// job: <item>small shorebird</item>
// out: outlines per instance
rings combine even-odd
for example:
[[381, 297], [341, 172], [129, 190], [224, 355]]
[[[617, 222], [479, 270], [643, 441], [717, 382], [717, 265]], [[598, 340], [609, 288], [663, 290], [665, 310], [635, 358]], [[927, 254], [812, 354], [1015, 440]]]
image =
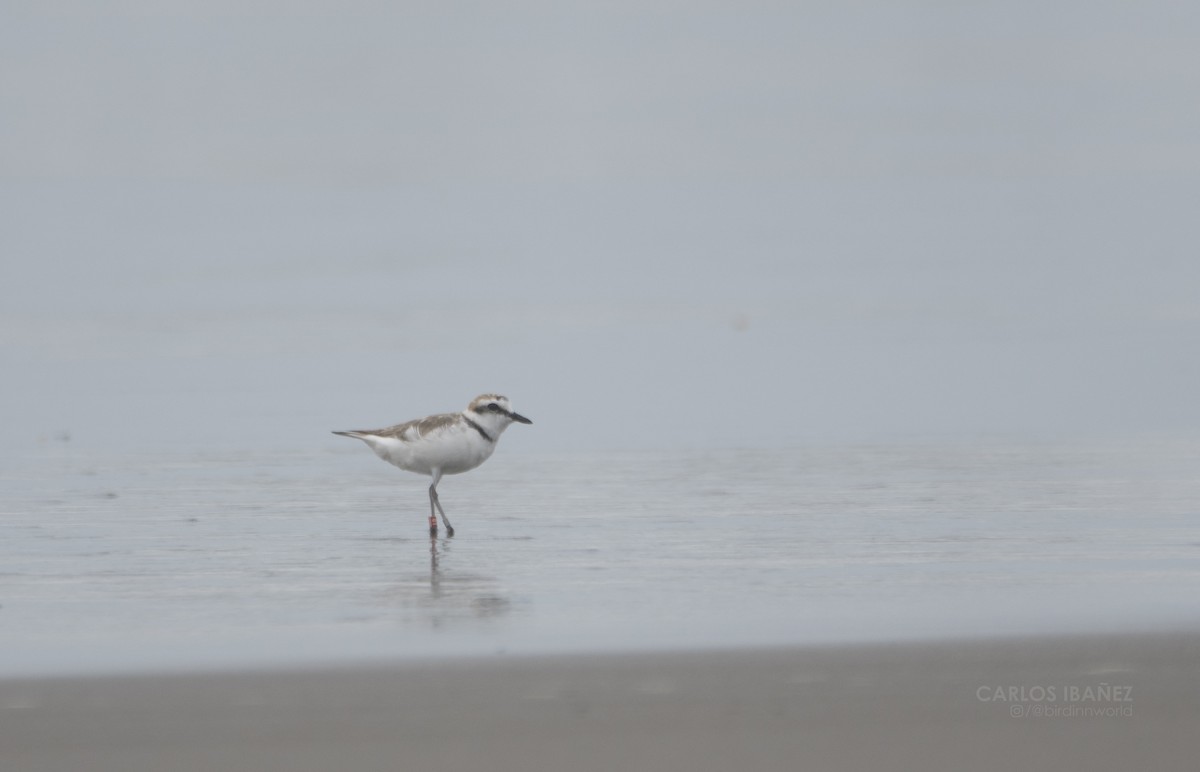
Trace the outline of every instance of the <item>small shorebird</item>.
[[502, 432], [513, 422], [532, 424], [531, 420], [512, 411], [509, 400], [501, 395], [485, 394], [475, 398], [463, 412], [438, 414], [377, 430], [334, 431], [335, 434], [361, 439], [382, 459], [404, 470], [432, 476], [432, 483], [429, 488], [430, 507], [429, 528], [431, 535], [436, 535], [438, 529], [435, 511], [440, 515], [450, 537], [455, 533], [440, 504], [436, 488], [443, 474], [457, 474], [476, 468], [491, 456]]

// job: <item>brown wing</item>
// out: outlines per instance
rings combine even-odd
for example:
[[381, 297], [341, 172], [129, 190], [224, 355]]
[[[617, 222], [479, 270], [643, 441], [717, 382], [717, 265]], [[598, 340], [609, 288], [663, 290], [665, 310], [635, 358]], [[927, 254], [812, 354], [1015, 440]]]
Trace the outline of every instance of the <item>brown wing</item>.
[[453, 413], [439, 414], [399, 424], [382, 429], [362, 432], [360, 433], [392, 438], [411, 439], [423, 436], [437, 429], [454, 423], [459, 416]]

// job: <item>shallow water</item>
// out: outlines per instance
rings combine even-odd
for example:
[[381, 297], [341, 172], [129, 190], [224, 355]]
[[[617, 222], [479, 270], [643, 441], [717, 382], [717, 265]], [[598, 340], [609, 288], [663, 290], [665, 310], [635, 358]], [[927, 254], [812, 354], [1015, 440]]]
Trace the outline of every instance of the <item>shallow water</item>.
[[297, 664], [382, 658], [814, 643], [830, 641], [1194, 626], [1200, 623], [1200, 523], [1196, 520], [1198, 444], [1184, 443], [1128, 445], [883, 445], [723, 451], [531, 454], [510, 446], [470, 475], [445, 478], [439, 490], [458, 534], [433, 540], [424, 533], [427, 500], [421, 478], [395, 471], [356, 445], [334, 438], [294, 452], [202, 451], [107, 455], [52, 441], [3, 476], [0, 605], [1, 671], [11, 673]]

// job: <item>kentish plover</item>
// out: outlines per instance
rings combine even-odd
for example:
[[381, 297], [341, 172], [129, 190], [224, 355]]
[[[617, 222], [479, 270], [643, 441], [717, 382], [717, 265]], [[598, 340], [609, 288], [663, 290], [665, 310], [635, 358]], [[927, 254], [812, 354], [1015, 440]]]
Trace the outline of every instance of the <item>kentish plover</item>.
[[463, 412], [438, 414], [377, 430], [336, 431], [332, 433], [362, 439], [380, 458], [404, 470], [431, 476], [429, 529], [431, 535], [436, 535], [438, 529], [435, 511], [440, 515], [449, 536], [455, 532], [438, 500], [437, 486], [443, 474], [457, 474], [476, 468], [491, 456], [502, 432], [513, 422], [532, 424], [529, 419], [512, 411], [507, 397], [494, 394], [484, 394], [474, 399]]

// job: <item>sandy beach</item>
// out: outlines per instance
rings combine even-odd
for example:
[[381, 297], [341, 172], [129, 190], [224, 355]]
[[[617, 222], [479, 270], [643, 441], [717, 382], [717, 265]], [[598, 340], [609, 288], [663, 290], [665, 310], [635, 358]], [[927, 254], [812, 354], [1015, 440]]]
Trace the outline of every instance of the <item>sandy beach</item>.
[[1200, 746], [1200, 636], [1176, 633], [1138, 636], [1096, 636], [765, 650], [436, 661], [334, 669], [8, 680], [0, 684], [0, 767], [11, 772], [82, 770], [397, 770], [741, 770], [826, 769], [999, 770], [1023, 769], [1194, 770]]

